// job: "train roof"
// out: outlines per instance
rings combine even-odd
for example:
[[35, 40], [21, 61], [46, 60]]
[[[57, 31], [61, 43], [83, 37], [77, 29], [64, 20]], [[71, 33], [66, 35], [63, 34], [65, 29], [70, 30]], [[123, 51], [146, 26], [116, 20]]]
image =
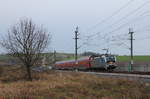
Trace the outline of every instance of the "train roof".
[[[55, 63], [57, 64], [67, 62], [75, 62], [75, 59], [71, 59], [73, 60], [69, 60], [59, 61]], [[85, 60], [85, 59], [89, 59], [91, 57], [89, 56], [84, 56], [86, 57], [82, 57], [78, 59], [78, 61]]]
[[[79, 61], [91, 58], [92, 57], [103, 57], [114, 56], [112, 55], [107, 54], [104, 54], [100, 55], [96, 55], [86, 56], [78, 58], [78, 62]], [[68, 62], [75, 62], [75, 59], [71, 59], [73, 60], [69, 60], [59, 61], [54, 64], [58, 64]]]

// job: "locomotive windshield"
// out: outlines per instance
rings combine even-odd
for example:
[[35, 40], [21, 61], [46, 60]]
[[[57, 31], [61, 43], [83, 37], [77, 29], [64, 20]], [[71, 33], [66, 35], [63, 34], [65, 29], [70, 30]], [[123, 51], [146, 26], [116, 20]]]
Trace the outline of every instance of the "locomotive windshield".
[[105, 63], [105, 59], [104, 58], [100, 58], [100, 63]]
[[116, 61], [115, 56], [109, 56], [105, 59], [107, 59], [107, 62], [115, 62]]

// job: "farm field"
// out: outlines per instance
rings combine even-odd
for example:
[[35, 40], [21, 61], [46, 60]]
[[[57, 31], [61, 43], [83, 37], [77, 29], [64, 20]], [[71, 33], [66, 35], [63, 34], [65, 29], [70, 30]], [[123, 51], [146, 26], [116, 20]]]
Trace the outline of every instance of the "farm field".
[[[134, 56], [134, 62], [150, 62], [150, 56]], [[116, 56], [118, 62], [130, 62], [130, 56]], [[72, 56], [68, 54], [68, 57], [63, 58], [63, 60], [67, 60], [74, 59], [74, 58], [73, 54]], [[77, 56], [80, 57], [84, 57], [82, 56]], [[58, 55], [59, 57], [59, 54]]]
[[[150, 62], [150, 56], [134, 56], [134, 61], [137, 62]], [[117, 56], [117, 61], [120, 62], [129, 62], [130, 60], [130, 56]]]
[[135, 81], [132, 81], [124, 79], [107, 78], [99, 77], [94, 75], [86, 74], [75, 72], [62, 72], [51, 71], [37, 72], [32, 72], [33, 76], [32, 76], [34, 80], [32, 82], [28, 81], [26, 81], [24, 77], [25, 73], [24, 72], [20, 67], [16, 67], [10, 68], [5, 67], [4, 69], [3, 67], [3, 72], [0, 76], [0, 98], [7, 99], [50, 99], [48, 98], [55, 99], [105, 99], [123, 99], [121, 98], [128, 99], [149, 99], [150, 97], [150, 85], [148, 84], [142, 84]]

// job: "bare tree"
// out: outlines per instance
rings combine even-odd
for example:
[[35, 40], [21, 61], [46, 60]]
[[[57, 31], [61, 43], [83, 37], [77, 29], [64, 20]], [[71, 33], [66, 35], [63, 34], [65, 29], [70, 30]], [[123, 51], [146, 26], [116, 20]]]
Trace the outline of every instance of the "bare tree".
[[23, 63], [26, 68], [28, 75], [28, 80], [32, 81], [31, 71], [31, 67], [36, 64], [40, 57], [41, 51], [42, 53], [47, 46], [48, 46], [50, 38], [50, 36], [45, 29], [41, 26], [40, 27], [33, 23], [31, 19], [22, 19], [24, 20], [20, 20], [18, 24], [16, 24], [10, 28], [8, 34], [2, 43], [2, 46], [7, 49], [10, 54], [16, 57]]

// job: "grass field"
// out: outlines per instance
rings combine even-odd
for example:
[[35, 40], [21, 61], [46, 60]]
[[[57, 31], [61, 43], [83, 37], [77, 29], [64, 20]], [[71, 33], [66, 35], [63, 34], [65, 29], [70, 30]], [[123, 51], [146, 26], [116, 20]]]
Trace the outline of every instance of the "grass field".
[[28, 81], [25, 81], [24, 76], [24, 71], [20, 69], [16, 69], [13, 67], [12, 69], [8, 68], [2, 70], [8, 70], [6, 71], [8, 72], [4, 71], [0, 76], [0, 99], [150, 99], [150, 85], [147, 85], [141, 84], [135, 81], [131, 81], [124, 79], [104, 78], [93, 75], [80, 73], [76, 72], [62, 72], [64, 73], [52, 71], [38, 72], [33, 72], [33, 76], [34, 80], [32, 82]]
[[0, 61], [6, 61], [10, 59], [12, 57], [8, 55], [0, 55]]
[[[134, 61], [137, 62], [150, 62], [150, 56], [134, 56]], [[116, 57], [118, 62], [130, 62], [130, 56], [118, 56]], [[64, 58], [64, 60], [74, 59], [74, 56], [72, 56]], [[81, 57], [80, 55], [79, 57]]]
[[[134, 61], [137, 62], [150, 62], [150, 56], [134, 56]], [[117, 56], [117, 61], [120, 62], [129, 62], [130, 60], [130, 56]]]

